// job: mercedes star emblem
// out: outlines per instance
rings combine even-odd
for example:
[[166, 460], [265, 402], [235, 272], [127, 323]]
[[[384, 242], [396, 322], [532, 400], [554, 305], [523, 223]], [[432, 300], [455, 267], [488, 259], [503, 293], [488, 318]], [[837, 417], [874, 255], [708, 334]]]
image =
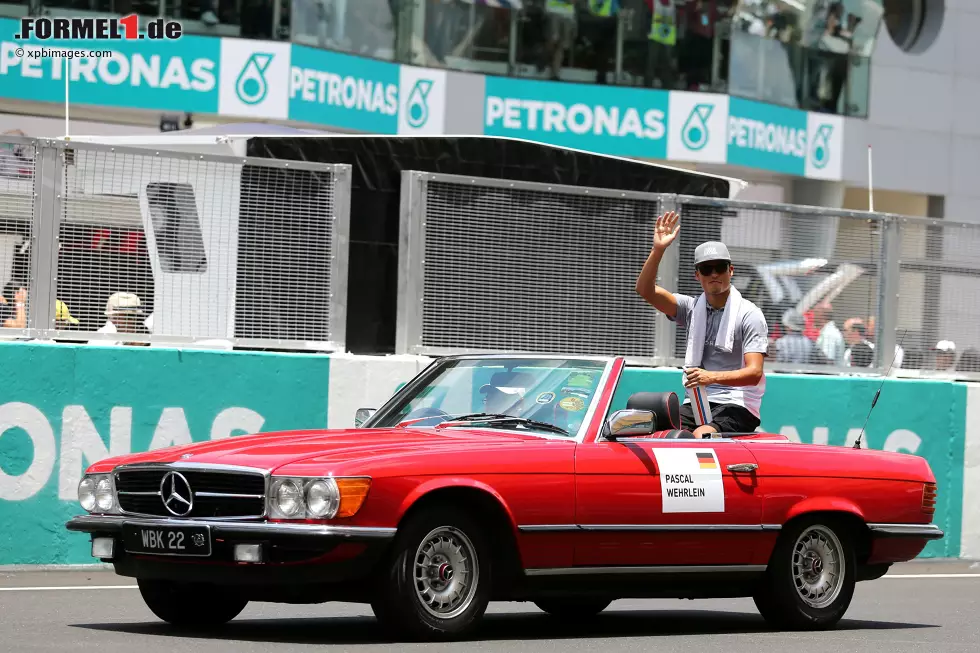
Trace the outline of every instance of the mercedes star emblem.
[[186, 478], [178, 472], [170, 471], [163, 477], [160, 488], [160, 492], [165, 508], [173, 515], [181, 517], [188, 515], [193, 507], [193, 494]]

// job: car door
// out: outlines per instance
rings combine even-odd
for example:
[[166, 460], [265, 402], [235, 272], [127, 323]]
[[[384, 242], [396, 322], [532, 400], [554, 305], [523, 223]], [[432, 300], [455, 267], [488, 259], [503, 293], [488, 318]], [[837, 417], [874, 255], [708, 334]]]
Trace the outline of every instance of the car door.
[[679, 440], [640, 437], [612, 442], [604, 440], [580, 445], [576, 455], [576, 520], [581, 531], [575, 550], [575, 566], [648, 565], [727, 565], [757, 564], [764, 539], [776, 535], [762, 526], [762, 496], [755, 471], [757, 462], [747, 447], [731, 439]]

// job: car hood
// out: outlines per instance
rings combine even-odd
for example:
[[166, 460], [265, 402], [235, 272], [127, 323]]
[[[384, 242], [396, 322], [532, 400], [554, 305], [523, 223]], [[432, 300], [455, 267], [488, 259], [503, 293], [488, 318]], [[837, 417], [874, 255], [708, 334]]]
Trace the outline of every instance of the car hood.
[[245, 466], [271, 472], [284, 466], [315, 459], [319, 463], [348, 462], [354, 460], [400, 457], [421, 453], [450, 453], [459, 450], [475, 453], [485, 450], [498, 451], [507, 445], [522, 447], [527, 443], [556, 441], [518, 433], [485, 429], [444, 429], [400, 428], [288, 431], [236, 437], [215, 441], [175, 446], [143, 453], [124, 455], [106, 459], [92, 465], [88, 471], [99, 473], [106, 472], [121, 464], [183, 462], [201, 464]]

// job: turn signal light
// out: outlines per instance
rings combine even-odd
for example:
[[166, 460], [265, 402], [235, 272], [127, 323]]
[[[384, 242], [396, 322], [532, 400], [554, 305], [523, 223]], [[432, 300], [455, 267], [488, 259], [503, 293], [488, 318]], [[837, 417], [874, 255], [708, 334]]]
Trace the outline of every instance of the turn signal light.
[[371, 478], [336, 478], [335, 480], [340, 492], [340, 505], [335, 517], [350, 517], [354, 515], [359, 511], [367, 496], [370, 488], [371, 482]]
[[926, 483], [923, 488], [922, 503], [922, 512], [929, 514], [934, 514], [935, 510], [937, 493], [937, 486], [933, 483]]

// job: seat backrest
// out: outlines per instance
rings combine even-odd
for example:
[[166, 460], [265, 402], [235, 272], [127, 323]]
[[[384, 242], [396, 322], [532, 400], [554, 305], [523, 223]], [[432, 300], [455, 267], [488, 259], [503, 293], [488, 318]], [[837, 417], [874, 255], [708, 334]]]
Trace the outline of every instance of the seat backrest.
[[632, 394], [627, 401], [626, 408], [636, 410], [649, 410], [654, 412], [656, 419], [655, 431], [669, 431], [681, 429], [680, 406], [677, 394], [671, 391], [669, 392], [640, 392]]

